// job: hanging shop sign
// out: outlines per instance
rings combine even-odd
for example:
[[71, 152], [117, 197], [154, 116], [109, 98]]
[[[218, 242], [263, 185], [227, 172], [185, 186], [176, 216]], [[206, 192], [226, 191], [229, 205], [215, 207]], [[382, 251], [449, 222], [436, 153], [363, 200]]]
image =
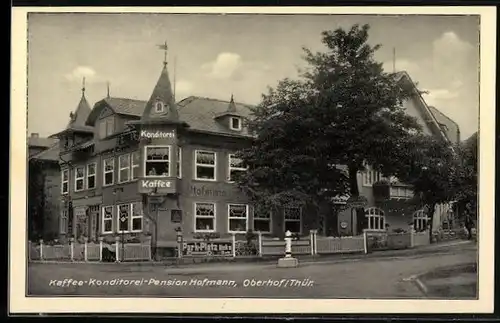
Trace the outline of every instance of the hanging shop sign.
[[176, 223], [181, 223], [182, 221], [182, 210], [174, 209], [175, 210], [171, 210], [171, 222]]
[[176, 182], [172, 180], [165, 179], [161, 179], [156, 178], [156, 179], [138, 179], [139, 192], [142, 193], [153, 193], [153, 192], [161, 194], [162, 193], [174, 193], [176, 186]]
[[217, 241], [213, 242], [197, 241], [193, 241], [189, 242], [183, 242], [183, 256], [233, 256], [232, 242], [221, 242]]

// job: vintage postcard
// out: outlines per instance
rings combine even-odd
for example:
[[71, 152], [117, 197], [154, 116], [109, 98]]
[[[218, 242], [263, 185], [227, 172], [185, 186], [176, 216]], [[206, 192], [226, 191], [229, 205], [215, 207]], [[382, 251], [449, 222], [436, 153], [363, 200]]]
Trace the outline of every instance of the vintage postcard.
[[10, 201], [10, 313], [18, 313], [278, 313], [486, 313], [493, 312], [494, 215], [495, 42], [496, 10], [488, 7], [160, 7], [156, 8], [22, 7], [13, 9]]

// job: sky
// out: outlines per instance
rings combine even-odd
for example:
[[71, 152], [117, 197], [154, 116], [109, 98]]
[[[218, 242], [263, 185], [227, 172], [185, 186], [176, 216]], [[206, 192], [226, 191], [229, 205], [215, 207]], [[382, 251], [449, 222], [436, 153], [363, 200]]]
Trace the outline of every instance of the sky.
[[371, 25], [369, 43], [383, 45], [374, 57], [385, 66], [387, 71], [392, 72], [394, 63], [397, 71], [406, 70], [422, 90], [428, 91], [424, 98], [428, 104], [434, 106], [458, 123], [464, 140], [478, 130], [479, 90], [479, 18], [474, 16], [420, 16], [318, 15], [269, 15], [143, 14], [31, 13], [28, 18], [28, 132], [48, 136], [61, 130], [68, 124], [70, 112], [75, 110], [81, 96], [82, 80], [85, 76], [85, 95], [91, 106], [106, 96], [108, 81], [111, 96], [148, 100], [161, 71], [164, 53], [157, 45], [168, 42], [168, 64], [171, 80], [175, 82], [176, 100], [193, 95], [228, 100], [233, 93], [235, 101], [250, 104], [258, 104], [262, 94], [284, 77], [296, 78], [298, 69], [304, 65], [302, 46], [318, 52], [325, 49], [321, 41], [321, 31], [339, 28], [349, 28], [354, 24], [367, 24]]

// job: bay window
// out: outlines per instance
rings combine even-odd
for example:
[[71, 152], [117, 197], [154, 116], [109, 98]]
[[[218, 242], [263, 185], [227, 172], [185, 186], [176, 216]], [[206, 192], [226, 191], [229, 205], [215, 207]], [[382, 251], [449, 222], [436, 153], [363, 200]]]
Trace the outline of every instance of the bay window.
[[195, 179], [199, 180], [216, 181], [216, 152], [202, 151], [197, 150], [195, 153]]
[[170, 154], [171, 146], [145, 146], [145, 154], [144, 177], [170, 177]]

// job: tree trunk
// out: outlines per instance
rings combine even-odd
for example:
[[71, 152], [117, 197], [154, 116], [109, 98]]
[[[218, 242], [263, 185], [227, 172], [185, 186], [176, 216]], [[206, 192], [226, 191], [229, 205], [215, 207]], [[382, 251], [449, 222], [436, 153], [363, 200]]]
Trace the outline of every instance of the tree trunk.
[[353, 166], [349, 166], [348, 169], [349, 179], [349, 183], [350, 193], [351, 197], [358, 197], [359, 195], [359, 191], [357, 179], [357, 174], [358, 170], [357, 168]]
[[430, 205], [429, 206], [428, 214], [429, 228], [429, 243], [432, 244], [433, 240], [433, 219], [435, 211], [435, 203], [434, 203]]

